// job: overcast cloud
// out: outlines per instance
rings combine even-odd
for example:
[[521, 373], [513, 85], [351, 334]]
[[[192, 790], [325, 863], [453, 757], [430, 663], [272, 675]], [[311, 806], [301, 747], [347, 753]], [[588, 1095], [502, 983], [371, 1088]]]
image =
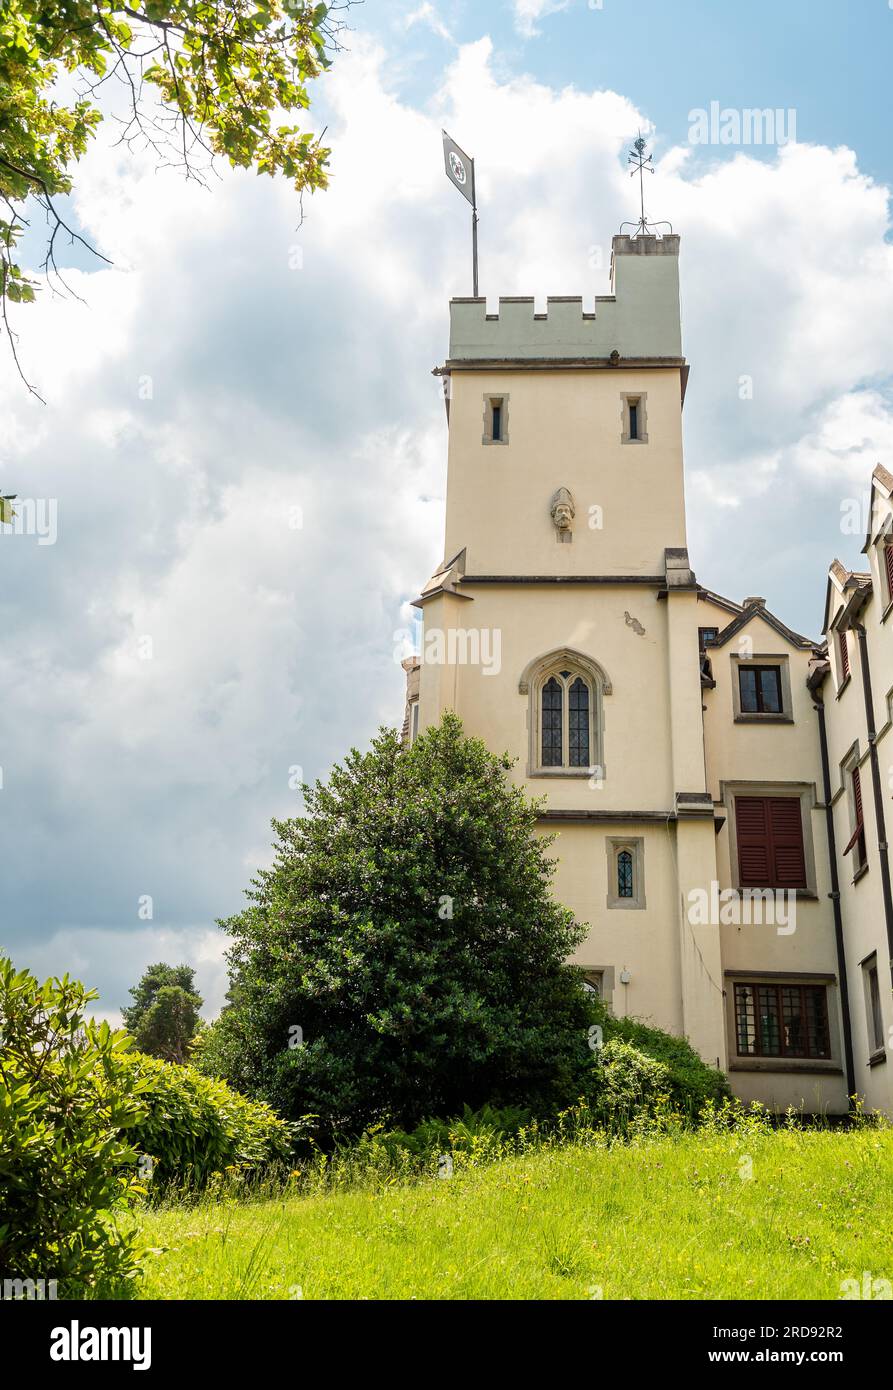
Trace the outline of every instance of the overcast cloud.
[[[58, 540], [3, 534], [0, 820], [5, 868], [0, 945], [39, 973], [71, 971], [101, 989], [101, 1011], [112, 1014], [151, 959], [190, 960], [213, 1012], [226, 989], [216, 918], [237, 910], [252, 873], [269, 855], [269, 819], [298, 810], [293, 768], [312, 780], [382, 723], [402, 719], [402, 674], [394, 654], [414, 596], [441, 557], [446, 434], [442, 397], [429, 369], [446, 356], [449, 294], [469, 292], [468, 210], [443, 177], [439, 129], [444, 125], [477, 156], [483, 289], [489, 294], [606, 293], [610, 237], [637, 206], [625, 166], [627, 143], [649, 120], [620, 93], [554, 88], [495, 68], [489, 40], [443, 49], [443, 84], [422, 110], [402, 102], [387, 84], [392, 54], [357, 34], [318, 98], [335, 152], [332, 189], [308, 203], [309, 219], [298, 231], [294, 196], [284, 184], [226, 172], [209, 194], [97, 144], [79, 170], [76, 213], [116, 266], [68, 276], [87, 305], [48, 296], [19, 317], [21, 354], [50, 404], [28, 399], [0, 352], [0, 483], [23, 497], [58, 499]], [[685, 349], [693, 368], [685, 414], [691, 558], [701, 581], [734, 597], [760, 592], [790, 625], [816, 636], [831, 556], [857, 563], [860, 540], [840, 534], [841, 503], [863, 492], [875, 461], [892, 456], [889, 325], [893, 312], [887, 190], [862, 177], [853, 151], [793, 144], [768, 161], [729, 152], [667, 147], [657, 130], [650, 204], [681, 233]], [[519, 22], [532, 23], [549, 7], [518, 1]], [[421, 6], [421, 23], [443, 27], [431, 6]], [[741, 378], [752, 377], [752, 399], [741, 399]]]

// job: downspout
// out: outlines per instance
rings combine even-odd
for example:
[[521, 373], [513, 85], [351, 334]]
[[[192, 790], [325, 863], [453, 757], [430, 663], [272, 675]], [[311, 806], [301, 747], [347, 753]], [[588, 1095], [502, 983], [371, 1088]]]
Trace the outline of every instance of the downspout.
[[826, 822], [830, 862], [831, 896], [833, 909], [841, 1009], [846, 1081], [850, 1108], [853, 1107], [856, 1089], [847, 968], [846, 963], [833, 810], [825, 708], [822, 696], [818, 688], [810, 687], [816, 712], [818, 716]]
[[866, 630], [860, 622], [851, 625], [858, 637], [863, 688], [866, 709], [867, 737], [872, 774], [876, 820], [890, 970], [893, 977], [893, 900], [886, 834], [883, 793], [876, 742], [876, 733]]

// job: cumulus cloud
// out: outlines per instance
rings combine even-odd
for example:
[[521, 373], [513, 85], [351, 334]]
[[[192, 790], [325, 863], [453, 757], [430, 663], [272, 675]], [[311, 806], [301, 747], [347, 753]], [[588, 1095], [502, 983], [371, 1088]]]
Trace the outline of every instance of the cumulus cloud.
[[[417, 589], [441, 558], [446, 439], [443, 403], [429, 369], [446, 355], [447, 296], [470, 291], [469, 211], [443, 178], [439, 129], [445, 124], [477, 159], [483, 288], [487, 294], [605, 293], [612, 232], [636, 210], [624, 160], [628, 141], [648, 120], [622, 93], [564, 88], [496, 73], [488, 38], [459, 48], [426, 106], [411, 106], [390, 87], [388, 51], [358, 38], [327, 79], [324, 110], [336, 156], [333, 182], [299, 229], [293, 196], [282, 184], [226, 172], [210, 194], [103, 147], [93, 151], [80, 170], [76, 213], [116, 266], [70, 276], [88, 306], [49, 298], [20, 316], [23, 357], [37, 365], [48, 408], [27, 399], [4, 359], [0, 384], [0, 460], [5, 491], [58, 500], [58, 542], [5, 533], [0, 690], [5, 717], [0, 814], [8, 866], [0, 942], [23, 964], [75, 972], [102, 989], [101, 1008], [113, 1012], [151, 959], [188, 959], [213, 1006], [220, 1004], [222, 936], [212, 922], [238, 909], [249, 878], [269, 854], [269, 818], [295, 812], [294, 768], [311, 780], [383, 723], [402, 719], [402, 636]], [[681, 230], [685, 344], [693, 368], [685, 412], [691, 553], [701, 580], [720, 590], [764, 592], [793, 626], [815, 627], [827, 561], [839, 546], [839, 500], [891, 445], [888, 326], [893, 299], [887, 192], [860, 173], [853, 152], [790, 144], [773, 161], [658, 147], [658, 173], [649, 190], [651, 209]]]
[[539, 21], [552, 14], [557, 13], [568, 8], [569, 0], [514, 0], [514, 14], [516, 27], [521, 34], [527, 38], [535, 36], [539, 32], [538, 25]]

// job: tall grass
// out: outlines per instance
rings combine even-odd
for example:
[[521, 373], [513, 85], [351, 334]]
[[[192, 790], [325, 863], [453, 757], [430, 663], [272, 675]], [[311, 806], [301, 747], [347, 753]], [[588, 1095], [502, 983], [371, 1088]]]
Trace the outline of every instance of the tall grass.
[[583, 1112], [570, 1112], [547, 1134], [530, 1125], [514, 1136], [457, 1131], [449, 1153], [418, 1155], [395, 1152], [386, 1135], [372, 1135], [352, 1151], [312, 1157], [300, 1170], [248, 1190], [235, 1173], [198, 1199], [176, 1200], [143, 1214], [142, 1238], [160, 1252], [150, 1258], [141, 1296], [153, 1298], [306, 1299], [373, 1298], [839, 1298], [846, 1279], [893, 1278], [893, 1132], [864, 1122], [849, 1130], [806, 1130], [793, 1119], [777, 1129], [759, 1109], [728, 1106], [708, 1114], [696, 1132], [670, 1114], [611, 1133], [591, 1128]]

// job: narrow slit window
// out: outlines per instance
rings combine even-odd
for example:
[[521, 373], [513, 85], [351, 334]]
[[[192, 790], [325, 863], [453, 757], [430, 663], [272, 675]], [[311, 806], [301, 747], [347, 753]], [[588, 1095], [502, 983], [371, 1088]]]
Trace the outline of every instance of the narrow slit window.
[[639, 440], [639, 404], [638, 400], [629, 400], [629, 436], [630, 440]]
[[492, 437], [493, 441], [498, 442], [502, 440], [502, 401], [494, 400], [491, 405], [492, 419]]

